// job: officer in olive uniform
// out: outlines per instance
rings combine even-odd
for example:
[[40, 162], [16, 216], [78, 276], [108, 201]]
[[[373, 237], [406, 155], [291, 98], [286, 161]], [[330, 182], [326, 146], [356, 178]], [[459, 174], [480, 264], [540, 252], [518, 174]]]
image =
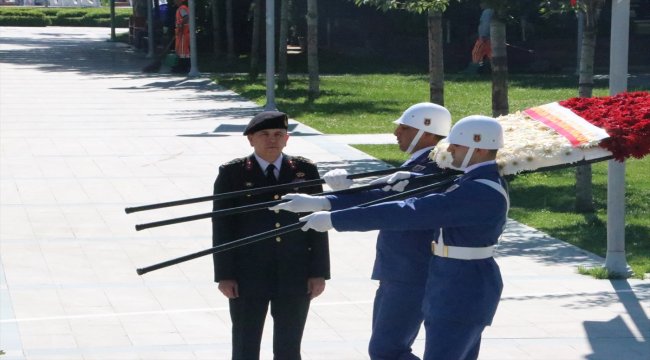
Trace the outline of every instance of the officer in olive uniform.
[[[232, 329], [232, 359], [258, 359], [265, 318], [270, 304], [274, 324], [273, 349], [275, 359], [300, 359], [300, 345], [311, 299], [321, 294], [330, 275], [328, 239], [325, 233], [297, 231], [271, 238], [214, 255], [215, 281], [219, 283], [219, 289], [229, 300]], [[254, 154], [233, 160], [221, 166], [213, 188], [215, 194], [285, 183], [300, 182], [319, 178], [316, 165], [306, 158], [286, 155], [282, 153], [289, 136], [287, 114], [275, 111], [265, 111], [255, 116], [249, 123], [244, 132], [254, 150]], [[298, 222], [299, 215], [291, 212], [262, 210], [213, 219], [213, 246], [215, 246]], [[287, 192], [295, 190], [278, 191], [245, 197], [214, 201], [214, 210], [218, 210], [278, 199]], [[307, 193], [322, 192], [321, 185], [300, 189]]]

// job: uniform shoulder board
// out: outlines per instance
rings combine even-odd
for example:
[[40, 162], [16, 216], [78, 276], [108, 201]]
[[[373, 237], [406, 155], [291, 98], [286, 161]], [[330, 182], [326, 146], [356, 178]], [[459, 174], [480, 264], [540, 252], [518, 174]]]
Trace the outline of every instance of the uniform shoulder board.
[[247, 158], [236, 158], [221, 165], [224, 166], [231, 166], [236, 164], [240, 164], [246, 162]]
[[291, 160], [295, 162], [296, 163], [306, 163], [311, 165], [315, 165], [315, 163], [311, 160], [307, 158], [300, 156], [291, 156]]

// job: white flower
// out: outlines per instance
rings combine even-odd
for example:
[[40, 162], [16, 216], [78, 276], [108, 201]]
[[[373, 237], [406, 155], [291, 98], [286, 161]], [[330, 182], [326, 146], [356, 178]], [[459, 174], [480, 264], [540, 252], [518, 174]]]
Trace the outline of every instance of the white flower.
[[[520, 112], [497, 117], [504, 130], [504, 147], [498, 151], [496, 160], [503, 174], [516, 174], [523, 171], [529, 171], [549, 166], [572, 163], [588, 158], [597, 158], [589, 153], [597, 153], [602, 156], [603, 149], [592, 144], [574, 148], [566, 138], [553, 129], [538, 121], [533, 119]], [[452, 160], [450, 153], [446, 152], [448, 145], [447, 139], [442, 139], [430, 154], [430, 158], [436, 161], [439, 167], [444, 168], [450, 167]]]

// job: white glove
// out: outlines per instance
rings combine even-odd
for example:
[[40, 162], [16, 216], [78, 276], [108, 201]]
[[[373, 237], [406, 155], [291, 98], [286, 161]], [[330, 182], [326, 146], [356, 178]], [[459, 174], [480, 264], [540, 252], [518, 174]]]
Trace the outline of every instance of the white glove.
[[307, 231], [310, 229], [320, 232], [325, 232], [333, 228], [331, 220], [331, 213], [327, 211], [319, 211], [303, 217], [298, 220], [302, 222], [306, 222], [304, 226], [302, 227], [302, 231]]
[[291, 200], [268, 208], [270, 210], [283, 210], [296, 213], [305, 212], [311, 212], [331, 209], [331, 205], [328, 199], [323, 196], [315, 196], [298, 193], [293, 193], [291, 194], [287, 194], [282, 197], [282, 200]]
[[326, 183], [331, 189], [335, 191], [348, 189], [353, 183], [352, 179], [347, 178], [348, 172], [344, 169], [335, 169], [327, 172], [323, 177]]
[[403, 192], [406, 187], [409, 183], [409, 180], [402, 180], [391, 186], [386, 186], [381, 189], [384, 191], [388, 191]]
[[409, 182], [407, 179], [411, 177], [412, 173], [405, 171], [399, 171], [389, 175], [373, 180], [368, 185], [375, 185], [384, 183], [388, 185], [382, 188], [383, 191], [393, 191], [402, 192]]

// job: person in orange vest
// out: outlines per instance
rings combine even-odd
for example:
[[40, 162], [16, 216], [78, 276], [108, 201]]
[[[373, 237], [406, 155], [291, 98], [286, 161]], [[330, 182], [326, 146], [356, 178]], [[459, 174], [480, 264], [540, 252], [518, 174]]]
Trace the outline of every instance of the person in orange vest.
[[175, 4], [177, 7], [175, 19], [175, 51], [178, 58], [177, 64], [172, 67], [171, 71], [174, 73], [185, 73], [189, 72], [191, 66], [190, 59], [190, 42], [189, 19], [189, 9], [186, 3], [188, 0], [175, 0]]
[[489, 8], [485, 1], [481, 1], [480, 4], [482, 11], [479, 22], [478, 31], [478, 37], [472, 50], [472, 61], [464, 71], [464, 73], [473, 74], [477, 73], [484, 64], [485, 59], [489, 62], [492, 56], [490, 38], [490, 22], [493, 14], [493, 10]]

